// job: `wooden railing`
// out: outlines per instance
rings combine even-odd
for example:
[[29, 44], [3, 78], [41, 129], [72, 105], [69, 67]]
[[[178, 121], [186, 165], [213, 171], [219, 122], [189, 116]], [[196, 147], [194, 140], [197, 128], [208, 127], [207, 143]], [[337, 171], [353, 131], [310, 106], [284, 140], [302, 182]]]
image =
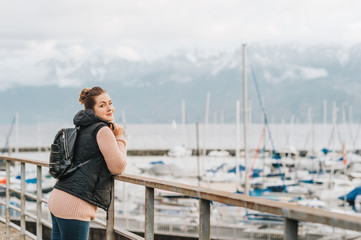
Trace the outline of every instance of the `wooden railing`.
[[[299, 222], [309, 222], [322, 224], [339, 228], [357, 231], [361, 231], [361, 217], [357, 216], [327, 211], [293, 204], [274, 201], [238, 194], [201, 187], [178, 183], [157, 179], [127, 174], [114, 176], [115, 180], [143, 186], [145, 187], [145, 221], [144, 238], [125, 230], [114, 226], [114, 190], [112, 195], [113, 200], [108, 213], [108, 217], [106, 221], [95, 220], [93, 221], [106, 229], [106, 240], [112, 240], [114, 233], [116, 233], [130, 239], [138, 240], [143, 239], [150, 240], [154, 240], [154, 189], [159, 189], [182, 194], [199, 199], [199, 239], [206, 240], [210, 240], [210, 203], [213, 201], [277, 215], [284, 217], [284, 239], [298, 239], [298, 228]], [[41, 161], [22, 159], [0, 156], [1, 160], [6, 161], [6, 183], [0, 186], [6, 189], [6, 195], [5, 202], [1, 201], [0, 204], [6, 206], [5, 219], [0, 217], [0, 221], [6, 224], [6, 234], [9, 239], [10, 227], [14, 228], [20, 231], [23, 240], [27, 236], [33, 239], [42, 239], [42, 226], [44, 225], [51, 228], [51, 223], [42, 218], [42, 204], [47, 202], [42, 196], [42, 167], [49, 167], [47, 162]], [[32, 164], [37, 166], [37, 196], [25, 192], [25, 164]], [[21, 191], [11, 188], [10, 183], [10, 166], [11, 162], [19, 162], [21, 165]], [[26, 196], [36, 200], [36, 215], [31, 214], [25, 210], [25, 204]], [[36, 222], [36, 235], [26, 231], [26, 226], [25, 217], [33, 218]], [[10, 205], [10, 191], [16, 192], [20, 195], [21, 207], [19, 208]], [[20, 212], [20, 226], [15, 224], [10, 221], [10, 209]]]

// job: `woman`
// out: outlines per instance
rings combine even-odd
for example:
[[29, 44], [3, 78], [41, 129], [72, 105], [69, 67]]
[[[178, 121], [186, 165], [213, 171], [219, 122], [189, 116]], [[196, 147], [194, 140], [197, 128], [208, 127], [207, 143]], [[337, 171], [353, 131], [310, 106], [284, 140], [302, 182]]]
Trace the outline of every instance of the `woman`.
[[99, 207], [107, 211], [111, 201], [111, 192], [112, 174], [122, 174], [126, 167], [126, 143], [123, 138], [123, 128], [117, 124], [113, 122], [113, 116], [114, 110], [110, 96], [100, 87], [84, 88], [80, 95], [79, 102], [84, 105], [85, 109], [78, 112], [73, 119], [75, 125], [80, 127], [80, 129], [74, 151], [74, 160], [76, 165], [90, 159], [91, 161], [75, 171], [71, 176], [58, 180], [51, 193], [48, 202], [48, 206], [51, 213], [53, 226], [52, 231], [52, 239], [55, 240], [75, 239], [80, 240], [87, 240], [89, 233], [89, 222], [96, 217], [97, 208]]

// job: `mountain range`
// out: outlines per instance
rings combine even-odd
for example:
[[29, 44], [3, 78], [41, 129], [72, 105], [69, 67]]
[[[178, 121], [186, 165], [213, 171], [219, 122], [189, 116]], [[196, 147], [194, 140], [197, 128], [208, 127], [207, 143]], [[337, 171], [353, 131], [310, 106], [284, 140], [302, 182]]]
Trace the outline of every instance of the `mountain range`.
[[[169, 55], [149, 60], [129, 60], [122, 58], [110, 58], [103, 54], [98, 54], [82, 61], [49, 59], [36, 63], [40, 66], [47, 69], [46, 80], [49, 83], [42, 86], [24, 85], [14, 85], [10, 88], [0, 91], [0, 100], [4, 106], [0, 120], [0, 124], [9, 124], [17, 111], [22, 123], [47, 122], [70, 122], [74, 114], [83, 107], [77, 101], [82, 87], [102, 86], [111, 95], [116, 111], [116, 121], [124, 115], [127, 123], [168, 123], [181, 121], [181, 100], [185, 100], [186, 118], [187, 123], [205, 122], [206, 94], [210, 92], [210, 105], [209, 122], [220, 121], [222, 112], [226, 123], [235, 122], [236, 108], [236, 99], [243, 100], [242, 55], [242, 46], [232, 52], [207, 53], [200, 50], [182, 50]], [[338, 108], [338, 121], [344, 119], [349, 120], [352, 112], [352, 122], [360, 121], [361, 113], [361, 80], [361, 44], [349, 48], [333, 46], [305, 46], [297, 44], [265, 45], [255, 43], [247, 46], [246, 63], [248, 96], [251, 101], [252, 121], [257, 122], [263, 121], [259, 98], [262, 99], [268, 118], [272, 122], [290, 121], [292, 114], [299, 123], [307, 121], [308, 108], [312, 108], [312, 117], [315, 122], [323, 122], [324, 102], [327, 101], [327, 121], [332, 122], [332, 106], [334, 102]]]

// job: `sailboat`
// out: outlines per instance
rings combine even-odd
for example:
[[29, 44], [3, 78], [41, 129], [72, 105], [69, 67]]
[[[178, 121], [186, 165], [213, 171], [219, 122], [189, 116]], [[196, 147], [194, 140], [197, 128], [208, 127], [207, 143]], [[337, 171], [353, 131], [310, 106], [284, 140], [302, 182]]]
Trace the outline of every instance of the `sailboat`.
[[5, 145], [4, 146], [1, 153], [4, 154], [6, 152], [8, 152], [9, 156], [11, 153], [10, 142], [10, 138], [12, 134], [14, 128], [18, 121], [18, 119], [17, 121], [18, 115], [15, 115], [13, 119], [8, 133], [6, 137]]
[[[181, 145], [175, 146], [168, 151], [167, 154], [170, 157], [187, 157], [192, 155], [192, 150], [187, 148], [187, 136], [185, 118], [185, 102], [183, 98], [181, 103], [182, 107], [182, 141], [183, 143]], [[172, 123], [172, 128], [175, 129], [176, 129], [177, 126], [175, 120], [173, 120]]]

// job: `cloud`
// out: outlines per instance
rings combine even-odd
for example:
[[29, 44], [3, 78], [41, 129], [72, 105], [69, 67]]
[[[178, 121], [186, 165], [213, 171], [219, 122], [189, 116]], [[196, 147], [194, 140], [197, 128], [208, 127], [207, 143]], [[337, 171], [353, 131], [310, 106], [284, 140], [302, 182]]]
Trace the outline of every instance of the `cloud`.
[[328, 71], [324, 68], [315, 68], [307, 66], [288, 65], [287, 67], [283, 66], [282, 71], [278, 72], [274, 72], [272, 73], [268, 71], [265, 71], [263, 75], [266, 81], [275, 84], [280, 83], [285, 81], [310, 80], [326, 77], [328, 76]]
[[[141, 61], [141, 57], [136, 51], [129, 47], [119, 45], [113, 48], [109, 46], [104, 47], [90, 46], [83, 46], [78, 43], [65, 42], [53, 40], [37, 41], [32, 40], [21, 44], [15, 47], [0, 47], [0, 70], [2, 74], [0, 76], [0, 91], [19, 85], [26, 86], [31, 86], [54, 85], [62, 87], [78, 87], [88, 79], [81, 79], [77, 77], [73, 77], [72, 74], [88, 62], [98, 62], [102, 60], [108, 62], [114, 59], [122, 58], [131, 61]], [[89, 73], [99, 80], [103, 80], [107, 70], [101, 67], [92, 68]], [[7, 44], [3, 42], [3, 46], [6, 46]]]
[[[193, 79], [191, 78], [193, 77], [189, 76], [183, 74], [177, 73], [175, 73], [170, 76], [170, 80], [173, 81], [181, 83], [186, 83], [191, 81]], [[161, 83], [162, 85], [162, 82]]]
[[[73, 69], [88, 61], [98, 61], [98, 55], [103, 55], [103, 61], [108, 62], [118, 57], [131, 61], [142, 61], [146, 59], [160, 57], [181, 49], [202, 49], [209, 51], [232, 52], [242, 44], [256, 42], [274, 44], [294, 42], [309, 45], [318, 44], [351, 46], [361, 41], [361, 17], [358, 10], [361, 6], [361, 1], [351, 0], [346, 3], [341, 0], [297, 1], [293, 0], [261, 0], [257, 1], [235, 0], [177, 0], [171, 1], [155, 0], [151, 2], [144, 0], [108, 0], [104, 1], [88, 0], [71, 1], [67, 0], [44, 1], [38, 0], [30, 1], [21, 0], [17, 1], [0, 1], [0, 69], [3, 73], [0, 77], [1, 89], [7, 88], [17, 84], [30, 85], [55, 84], [65, 86], [72, 85], [67, 74]], [[289, 79], [301, 75], [307, 79], [326, 74], [321, 70], [299, 69], [298, 75], [291, 69], [279, 77]], [[53, 70], [59, 75], [54, 79], [48, 79]], [[342, 55], [339, 60], [343, 63], [348, 61], [347, 55]], [[100, 71], [93, 70], [92, 74], [105, 74]], [[82, 80], [77, 78], [75, 86]], [[57, 62], [63, 63], [57, 67]], [[51, 59], [53, 63], [46, 63]]]
[[[0, 80], [0, 90], [4, 90], [14, 85], [36, 86], [49, 84], [45, 78], [48, 73], [48, 69], [44, 66], [40, 64], [37, 64], [38, 57], [36, 56], [37, 52], [35, 48], [29, 47], [29, 48], [12, 51], [2, 50], [0, 56], [0, 73], [1, 71]], [[39, 51], [39, 55], [42, 55], [41, 51]]]
[[57, 85], [60, 87], [78, 87], [82, 86], [82, 85], [84, 81], [80, 79], [72, 78], [58, 78]]
[[300, 77], [306, 80], [310, 80], [318, 78], [327, 77], [328, 75], [328, 73], [326, 69], [322, 68], [303, 67], [302, 67], [299, 67], [300, 73], [301, 71]]
[[265, 0], [256, 1], [236, 0], [199, 0], [195, 1], [185, 0], [166, 1], [162, 0], [155, 0], [151, 2], [144, 0], [136, 0], [132, 1], [120, 0], [97, 1], [93, 0], [63, 1], [57, 0], [49, 2], [43, 1], [3, 1], [0, 8], [0, 32], [2, 37], [9, 39], [35, 40], [54, 39], [62, 41], [77, 41], [81, 44], [120, 45], [129, 46], [139, 52], [168, 52], [176, 48], [200, 47], [221, 49], [236, 48], [243, 42], [298, 42], [314, 44], [324, 43], [341, 44], [356, 44], [361, 40], [360, 29], [361, 18], [358, 11], [361, 5], [360, 1], [350, 0], [346, 4], [341, 0], [300, 1], [280, 0], [271, 1]]
[[106, 69], [103, 67], [94, 67], [94, 65], [91, 69], [91, 74], [95, 77], [99, 78], [99, 79], [101, 82], [104, 78], [105, 72], [106, 74]]
[[142, 60], [142, 58], [135, 50], [130, 47], [124, 46], [118, 46], [113, 49], [108, 49], [106, 50], [106, 54], [109, 56], [113, 56], [115, 57], [124, 59], [130, 61], [138, 62]]
[[81, 61], [90, 56], [87, 54], [87, 50], [82, 46], [78, 44], [74, 44], [69, 46], [65, 49], [62, 57], [66, 57], [74, 60], [75, 61]]

